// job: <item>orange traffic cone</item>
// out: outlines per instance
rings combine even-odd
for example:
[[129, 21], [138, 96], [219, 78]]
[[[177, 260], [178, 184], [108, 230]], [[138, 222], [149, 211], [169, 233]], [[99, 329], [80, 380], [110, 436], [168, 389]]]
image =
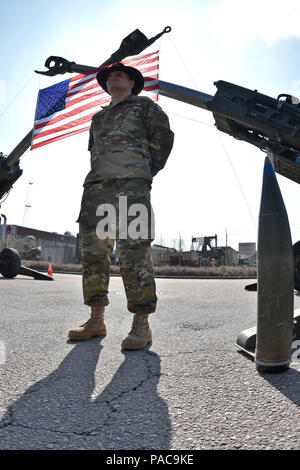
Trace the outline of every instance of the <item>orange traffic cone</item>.
[[48, 275], [52, 277], [53, 277], [52, 267], [51, 264], [49, 264], [48, 269]]

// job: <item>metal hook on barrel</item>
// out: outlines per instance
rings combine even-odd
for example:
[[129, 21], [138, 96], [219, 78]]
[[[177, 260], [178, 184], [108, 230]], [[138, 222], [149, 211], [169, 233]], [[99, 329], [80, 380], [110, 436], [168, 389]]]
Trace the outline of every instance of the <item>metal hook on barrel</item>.
[[163, 31], [154, 37], [149, 40], [148, 46], [161, 37], [163, 34], [168, 33], [173, 29], [169, 26], [166, 26]]
[[[45, 66], [50, 70], [46, 71], [39, 71], [35, 70], [36, 73], [41, 74], [48, 76], [54, 76], [58, 74], [63, 74], [67, 72], [71, 72], [70, 67], [71, 65], [75, 63], [76, 62], [71, 62], [61, 57], [57, 56], [49, 56], [45, 62]], [[50, 66], [53, 61], [54, 65]]]

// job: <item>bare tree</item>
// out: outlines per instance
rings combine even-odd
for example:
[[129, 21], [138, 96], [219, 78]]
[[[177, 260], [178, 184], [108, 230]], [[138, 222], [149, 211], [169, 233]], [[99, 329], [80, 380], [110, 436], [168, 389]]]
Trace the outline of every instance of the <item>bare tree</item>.
[[177, 244], [177, 248], [179, 252], [182, 252], [184, 250], [185, 244], [184, 239], [182, 237], [180, 232], [178, 232]]
[[181, 253], [183, 252], [185, 245], [185, 243], [183, 237], [182, 237], [180, 232], [178, 232], [178, 237], [172, 240], [171, 245], [172, 243], [172, 248], [175, 248], [179, 253], [179, 264], [182, 265], [182, 257]]
[[160, 245], [164, 246], [166, 243], [166, 241], [163, 235], [164, 234], [160, 234], [157, 240], [157, 244]]
[[177, 250], [177, 239], [175, 238], [171, 240], [171, 247]]
[[175, 248], [178, 252], [182, 252], [183, 251], [185, 247], [185, 243], [183, 238], [182, 237], [180, 232], [178, 232], [178, 237], [171, 240], [171, 244], [172, 248]]

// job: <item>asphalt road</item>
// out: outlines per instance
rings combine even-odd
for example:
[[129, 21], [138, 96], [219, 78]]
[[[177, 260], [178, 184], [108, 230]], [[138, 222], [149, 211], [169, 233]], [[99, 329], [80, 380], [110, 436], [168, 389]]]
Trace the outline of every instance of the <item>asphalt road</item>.
[[[107, 311], [108, 336], [82, 342], [68, 341], [67, 334], [69, 329], [85, 322], [89, 316], [89, 309], [82, 304], [81, 275], [55, 274], [55, 281], [39, 281], [20, 276], [11, 280], [0, 278], [1, 312], [0, 351], [0, 449], [182, 449], [186, 450], [207, 449], [300, 449], [300, 363], [296, 359], [285, 373], [260, 375], [256, 370], [254, 362], [237, 350], [235, 343], [239, 332], [256, 324], [256, 293], [243, 290], [252, 280], [188, 280], [156, 279], [159, 302], [157, 312], [151, 316], [154, 343], [145, 351], [121, 351], [120, 342], [130, 329], [132, 315], [127, 310], [121, 277], [111, 278], [110, 304]], [[300, 297], [295, 295], [295, 308], [300, 308]]]

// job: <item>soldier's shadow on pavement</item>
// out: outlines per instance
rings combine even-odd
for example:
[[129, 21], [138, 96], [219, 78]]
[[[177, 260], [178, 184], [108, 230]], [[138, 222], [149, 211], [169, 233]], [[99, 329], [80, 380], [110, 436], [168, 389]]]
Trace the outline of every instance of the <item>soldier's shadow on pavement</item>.
[[29, 388], [19, 399], [10, 406], [0, 423], [0, 449], [155, 449], [169, 449], [171, 434], [171, 426], [166, 402], [158, 395], [157, 388], [160, 376], [160, 359], [158, 355], [148, 350], [134, 351], [123, 351], [125, 359], [117, 370], [110, 382], [98, 396], [94, 399], [95, 381], [95, 371], [97, 366], [97, 388], [101, 387], [101, 363], [98, 363], [102, 345], [98, 337], [85, 342], [74, 343], [74, 347], [55, 371]]

